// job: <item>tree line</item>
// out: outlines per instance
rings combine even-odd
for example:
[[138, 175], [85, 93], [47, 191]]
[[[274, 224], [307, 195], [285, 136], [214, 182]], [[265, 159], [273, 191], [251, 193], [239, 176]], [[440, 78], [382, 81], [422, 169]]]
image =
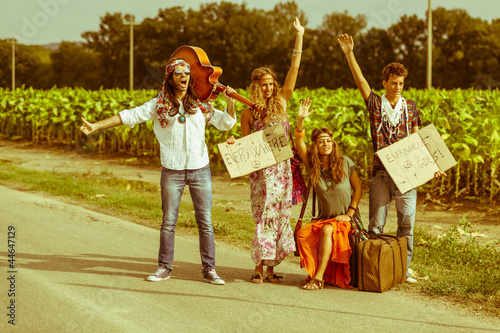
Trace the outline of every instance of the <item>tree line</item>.
[[[271, 66], [279, 75], [282, 83], [290, 64], [295, 34], [291, 23], [296, 16], [306, 28], [301, 66], [297, 87], [322, 88], [356, 87], [343, 54], [338, 45], [337, 38], [341, 33], [348, 33], [354, 37], [356, 56], [365, 76], [375, 89], [381, 89], [381, 70], [388, 62], [397, 61], [403, 63], [411, 72], [405, 83], [408, 87], [425, 88], [427, 55], [427, 22], [414, 15], [401, 17], [399, 21], [387, 29], [367, 28], [367, 17], [363, 15], [351, 16], [345, 11], [325, 14], [322, 24], [315, 29], [308, 28], [308, 18], [294, 1], [279, 3], [271, 10], [249, 8], [246, 4], [236, 4], [222, 1], [200, 5], [198, 11], [177, 6], [159, 10], [156, 17], [146, 19], [134, 26], [134, 89], [155, 89], [161, 84], [166, 63], [174, 50], [183, 45], [200, 46], [209, 56], [212, 65], [221, 67], [224, 72], [219, 79], [222, 84], [244, 89], [249, 85], [252, 69], [262, 66]], [[131, 18], [121, 13], [107, 13], [102, 19], [98, 30], [83, 32], [84, 43], [62, 42], [56, 50], [48, 50], [40, 46], [16, 45], [16, 84], [42, 89], [57, 87], [82, 87], [88, 89], [129, 88], [129, 32], [130, 26], [126, 24]], [[441, 7], [433, 10], [433, 86], [442, 89], [464, 88], [488, 89], [500, 87], [500, 18], [491, 22], [470, 16], [464, 9], [447, 10]], [[0, 87], [11, 87], [11, 44], [6, 40], [0, 40]]]

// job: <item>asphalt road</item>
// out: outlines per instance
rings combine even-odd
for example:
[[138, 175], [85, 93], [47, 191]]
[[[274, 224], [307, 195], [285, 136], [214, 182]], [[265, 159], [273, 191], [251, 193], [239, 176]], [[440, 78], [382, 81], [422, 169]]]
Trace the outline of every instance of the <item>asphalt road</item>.
[[[481, 320], [393, 290], [380, 294], [328, 287], [319, 291], [304, 291], [297, 287], [306, 275], [294, 262], [285, 262], [275, 270], [286, 277], [280, 284], [253, 284], [248, 281], [254, 268], [249, 253], [225, 244], [217, 243], [217, 273], [227, 281], [225, 286], [213, 286], [202, 279], [197, 238], [177, 235], [174, 268], [171, 280], [148, 283], [144, 278], [155, 271], [159, 237], [159, 231], [91, 211], [53, 199], [0, 187], [0, 268], [0, 303], [2, 310], [0, 331], [41, 332], [288, 332], [321, 330], [327, 332], [479, 332], [500, 331], [498, 322]], [[9, 250], [15, 250], [14, 267], [9, 267]], [[9, 246], [9, 226], [12, 232]], [[8, 324], [14, 318], [15, 325]]]

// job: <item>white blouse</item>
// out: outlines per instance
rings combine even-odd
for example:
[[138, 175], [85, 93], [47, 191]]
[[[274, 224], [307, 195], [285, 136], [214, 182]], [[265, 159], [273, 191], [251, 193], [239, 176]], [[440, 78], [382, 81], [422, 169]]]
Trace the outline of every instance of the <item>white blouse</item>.
[[[154, 123], [154, 132], [160, 145], [160, 154], [162, 166], [168, 169], [177, 170], [194, 170], [206, 166], [209, 162], [208, 152], [205, 140], [205, 133], [206, 121], [205, 117], [198, 107], [196, 114], [191, 114], [185, 113], [186, 121], [183, 125], [177, 121], [178, 114], [173, 117], [167, 115], [168, 125], [164, 128], [162, 128], [156, 115], [156, 110], [157, 98], [154, 98], [140, 106], [129, 110], [121, 111], [119, 114], [124, 125], [133, 128], [135, 124], [139, 124], [149, 120], [153, 119]], [[225, 112], [216, 109], [209, 123], [213, 125], [219, 130], [226, 131], [232, 128], [237, 121], [228, 114], [226, 108]], [[182, 114], [184, 110], [182, 102], [180, 102], [180, 111]]]

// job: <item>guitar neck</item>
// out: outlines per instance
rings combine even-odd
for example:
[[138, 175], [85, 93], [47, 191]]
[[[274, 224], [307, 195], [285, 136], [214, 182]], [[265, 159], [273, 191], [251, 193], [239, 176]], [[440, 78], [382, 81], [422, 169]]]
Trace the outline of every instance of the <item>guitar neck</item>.
[[[247, 105], [260, 115], [261, 119], [265, 118], [267, 114], [266, 110], [259, 108], [256, 104], [235, 92], [228, 95], [232, 98], [243, 104]], [[217, 91], [222, 92], [227, 88], [221, 84], [217, 84], [216, 89]]]

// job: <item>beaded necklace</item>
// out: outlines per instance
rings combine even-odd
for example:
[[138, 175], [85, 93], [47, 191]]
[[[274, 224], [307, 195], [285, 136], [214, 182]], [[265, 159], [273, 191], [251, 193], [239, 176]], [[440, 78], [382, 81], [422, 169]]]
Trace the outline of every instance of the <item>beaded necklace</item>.
[[326, 170], [323, 169], [323, 165], [321, 163], [321, 175], [323, 179], [324, 179], [326, 184], [329, 189], [332, 184], [333, 178], [331, 171], [331, 168], [330, 168]]

